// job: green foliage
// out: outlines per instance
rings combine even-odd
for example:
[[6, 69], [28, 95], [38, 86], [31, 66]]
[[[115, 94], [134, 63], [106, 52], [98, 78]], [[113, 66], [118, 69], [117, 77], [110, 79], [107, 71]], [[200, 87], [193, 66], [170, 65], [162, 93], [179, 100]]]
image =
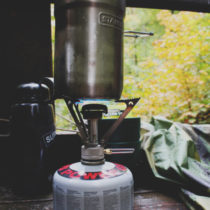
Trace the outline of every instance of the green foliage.
[[[184, 12], [172, 13], [166, 10], [158, 11], [156, 10], [153, 14], [156, 21], [156, 26], [160, 24], [165, 27], [164, 34], [162, 28], [156, 31], [156, 36], [153, 40], [152, 45], [149, 40], [145, 46], [149, 48], [149, 55], [141, 56], [140, 52], [135, 50], [135, 46], [127, 52], [125, 62], [125, 73], [123, 97], [141, 96], [142, 98], [138, 106], [133, 113], [134, 117], [136, 115], [143, 117], [146, 121], [154, 115], [162, 115], [173, 120], [189, 123], [210, 123], [209, 115], [210, 105], [209, 93], [210, 89], [209, 64], [210, 60], [209, 45], [210, 30], [209, 29], [209, 14], [196, 13], [190, 12]], [[138, 27], [145, 22], [141, 20], [138, 12], [130, 14], [128, 11], [128, 17], [132, 14], [132, 21], [136, 20], [136, 24], [132, 23], [132, 25], [126, 20], [127, 27]], [[131, 61], [133, 56], [132, 53], [136, 53], [139, 60], [134, 65]]]
[[154, 54], [154, 52], [152, 46], [152, 42], [161, 36], [164, 32], [164, 27], [160, 25], [159, 21], [157, 20], [156, 16], [159, 11], [160, 10], [146, 9], [136, 9], [130, 8], [126, 10], [125, 25], [125, 31], [134, 30], [132, 31], [145, 32], [153, 32], [154, 36], [150, 37], [134, 38], [125, 37], [124, 40], [124, 56], [125, 74], [133, 73], [138, 72], [138, 66], [137, 68], [138, 63], [144, 60], [149, 56]]
[[56, 113], [56, 126], [57, 130], [66, 131], [76, 131], [76, 126], [73, 120], [65, 103], [64, 100], [60, 99], [58, 99], [55, 101]]
[[51, 4], [51, 35], [52, 49], [52, 63], [53, 75], [54, 73], [54, 55], [55, 41], [55, 24], [54, 9], [54, 4]]

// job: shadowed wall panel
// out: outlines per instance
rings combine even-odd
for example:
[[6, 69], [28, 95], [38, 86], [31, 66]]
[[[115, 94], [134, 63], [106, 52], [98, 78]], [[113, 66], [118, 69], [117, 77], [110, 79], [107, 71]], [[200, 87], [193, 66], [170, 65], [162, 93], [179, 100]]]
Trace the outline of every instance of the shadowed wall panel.
[[210, 4], [209, 0], [127, 0], [126, 3], [128, 7], [137, 7], [146, 8], [161, 9], [178, 10], [187, 11], [206, 12], [210, 12]]
[[41, 0], [32, 1], [28, 0], [16, 1], [12, 0], [9, 4], [3, 4], [0, 8], [0, 25], [1, 29], [0, 38], [0, 94], [1, 101], [0, 106], [0, 118], [7, 118], [9, 114], [10, 106], [14, 97], [14, 90], [17, 85], [24, 82], [37, 81], [44, 76], [52, 76], [51, 59], [51, 40], [50, 17], [50, 2]]

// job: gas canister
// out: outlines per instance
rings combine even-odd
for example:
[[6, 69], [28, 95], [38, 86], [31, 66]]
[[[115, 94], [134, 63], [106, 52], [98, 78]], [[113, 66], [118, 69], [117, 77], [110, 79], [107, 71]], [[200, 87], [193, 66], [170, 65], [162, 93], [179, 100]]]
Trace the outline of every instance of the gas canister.
[[67, 165], [57, 170], [54, 176], [53, 182], [54, 202], [54, 210], [91, 210], [95, 209], [100, 210], [133, 210], [133, 177], [131, 173], [128, 168], [122, 165], [109, 162], [105, 162], [104, 164], [91, 166], [89, 165], [85, 165], [80, 162], [69, 165]]

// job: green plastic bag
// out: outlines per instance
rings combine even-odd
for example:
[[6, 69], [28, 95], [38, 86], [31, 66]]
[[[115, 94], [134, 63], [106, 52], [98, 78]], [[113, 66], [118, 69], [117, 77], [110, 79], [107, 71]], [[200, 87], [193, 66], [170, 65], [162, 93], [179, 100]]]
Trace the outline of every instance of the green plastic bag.
[[[173, 122], [161, 117], [152, 117], [149, 130], [141, 138], [141, 148], [145, 153], [150, 166], [154, 175], [157, 179], [161, 179], [174, 184], [180, 187], [180, 192], [181, 198], [186, 198], [186, 197], [194, 203], [204, 202], [199, 204], [199, 209], [205, 209], [205, 204], [209, 209], [210, 195], [210, 125], [189, 125]], [[198, 195], [197, 199], [194, 198]], [[189, 204], [188, 206], [193, 209]], [[201, 199], [202, 195], [204, 199]], [[186, 199], [182, 200], [186, 202]]]

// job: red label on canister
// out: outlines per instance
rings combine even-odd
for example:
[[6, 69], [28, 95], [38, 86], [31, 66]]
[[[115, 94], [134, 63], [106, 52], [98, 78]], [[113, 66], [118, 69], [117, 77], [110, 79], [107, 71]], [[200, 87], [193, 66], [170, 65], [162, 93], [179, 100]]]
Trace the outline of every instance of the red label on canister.
[[105, 170], [96, 172], [83, 172], [76, 171], [71, 169], [71, 164], [64, 166], [58, 170], [58, 174], [64, 177], [72, 179], [90, 180], [97, 180], [109, 178], [112, 178], [123, 175], [125, 172], [126, 174], [127, 169], [126, 167], [120, 164], [118, 164], [114, 163], [114, 167], [113, 168], [109, 170]]

